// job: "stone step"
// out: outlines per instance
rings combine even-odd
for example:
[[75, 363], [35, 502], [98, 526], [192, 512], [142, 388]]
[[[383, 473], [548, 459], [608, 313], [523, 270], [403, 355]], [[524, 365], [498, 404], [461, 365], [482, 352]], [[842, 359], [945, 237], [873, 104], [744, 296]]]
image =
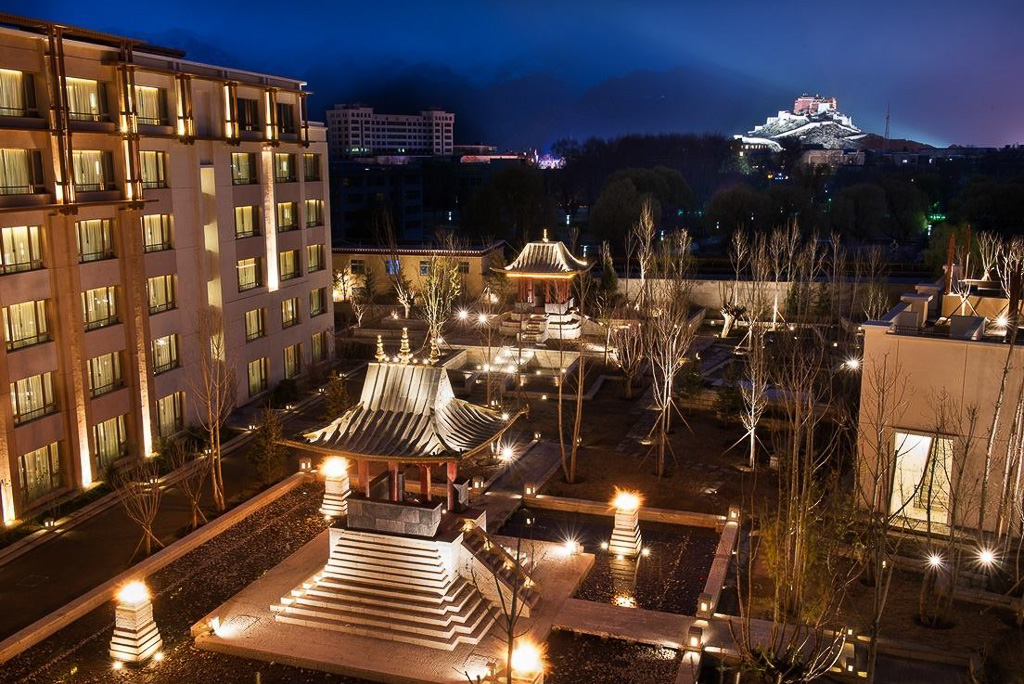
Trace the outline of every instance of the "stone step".
[[322, 627], [379, 638], [414, 643], [434, 648], [454, 649], [459, 643], [478, 644], [494, 622], [495, 617], [485, 602], [481, 602], [463, 623], [452, 623], [442, 627], [431, 626], [419, 620], [388, 618], [378, 618], [359, 613], [340, 610], [334, 611], [309, 608], [293, 605], [276, 614], [275, 619], [281, 622]]
[[397, 569], [389, 565], [362, 563], [352, 560], [329, 560], [324, 569], [324, 577], [353, 578], [359, 580], [388, 583], [398, 585], [431, 588], [440, 588], [446, 586], [451, 580], [447, 572], [441, 571], [412, 571], [405, 569]]
[[466, 619], [483, 599], [479, 594], [474, 596], [469, 592], [464, 592], [459, 601], [442, 604], [438, 607], [429, 607], [411, 602], [393, 602], [381, 601], [379, 597], [358, 597], [350, 595], [333, 595], [316, 588], [295, 599], [293, 604], [334, 611], [359, 613], [377, 617], [416, 620], [435, 625], [447, 625], [454, 622], [463, 623]]
[[337, 550], [331, 554], [330, 561], [343, 562], [365, 562], [370, 564], [409, 569], [413, 571], [444, 573], [448, 570], [440, 557], [429, 559], [417, 559], [390, 553], [382, 554], [372, 552], [368, 550]]
[[439, 590], [368, 582], [325, 577], [315, 586], [340, 592], [348, 591], [352, 593], [374, 595], [386, 599], [394, 597], [399, 597], [411, 602], [415, 601], [424, 604], [437, 604], [452, 600], [461, 589], [465, 580], [459, 578], [449, 586], [444, 587]]
[[398, 537], [389, 537], [382, 535], [366, 535], [355, 532], [347, 531], [344, 535], [339, 537], [334, 548], [342, 547], [347, 548], [362, 548], [385, 553], [393, 553], [411, 557], [437, 558], [438, 553], [436, 548], [429, 546], [421, 546], [414, 540]]

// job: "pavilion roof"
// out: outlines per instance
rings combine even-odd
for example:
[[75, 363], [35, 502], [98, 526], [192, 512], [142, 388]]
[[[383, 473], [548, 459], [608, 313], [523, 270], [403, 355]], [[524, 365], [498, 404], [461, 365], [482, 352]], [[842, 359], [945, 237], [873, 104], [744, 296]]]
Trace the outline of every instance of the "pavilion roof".
[[586, 261], [576, 258], [561, 241], [551, 241], [545, 240], [528, 243], [511, 264], [507, 265], [503, 270], [507, 273], [540, 274], [571, 274], [585, 271], [589, 266]]
[[501, 412], [475, 405], [455, 397], [445, 369], [439, 366], [391, 363], [370, 363], [359, 402], [341, 416], [321, 427], [303, 434], [308, 444], [356, 458], [425, 462], [458, 460], [484, 447], [500, 436], [515, 419], [503, 419]]

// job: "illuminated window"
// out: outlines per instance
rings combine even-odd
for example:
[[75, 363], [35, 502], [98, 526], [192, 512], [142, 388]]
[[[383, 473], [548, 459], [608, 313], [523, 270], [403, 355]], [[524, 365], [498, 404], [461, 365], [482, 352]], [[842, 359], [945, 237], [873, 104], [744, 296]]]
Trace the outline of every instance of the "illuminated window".
[[296, 202], [284, 202], [277, 204], [277, 224], [278, 232], [285, 232], [296, 229], [298, 227]]
[[157, 401], [158, 433], [161, 438], [169, 438], [182, 429], [183, 425], [183, 412], [184, 396], [183, 392], [177, 392], [161, 398]]
[[68, 77], [66, 81], [66, 90], [69, 113], [69, 117], [73, 120], [84, 121], [109, 121], [109, 115], [106, 88], [106, 84], [92, 80]]
[[17, 349], [48, 341], [50, 337], [46, 317], [46, 300], [37, 300], [7, 306], [3, 310], [3, 316], [8, 352]]
[[299, 298], [291, 298], [282, 301], [282, 328], [287, 328], [296, 325], [300, 322], [299, 303]]
[[262, 266], [260, 257], [255, 257], [246, 259], [238, 260], [237, 265], [238, 288], [239, 292], [256, 288], [262, 286]]
[[312, 290], [309, 295], [310, 309], [310, 317], [314, 317], [322, 314], [326, 312], [326, 303], [327, 299], [326, 294], [326, 288], [317, 288], [319, 289]]
[[140, 151], [141, 177], [143, 187], [148, 189], [161, 188], [167, 188], [167, 153], [158, 151]]
[[323, 225], [323, 208], [324, 204], [322, 200], [316, 199], [305, 200], [306, 226], [311, 227]]
[[123, 386], [123, 381], [121, 371], [121, 352], [113, 352], [90, 359], [87, 363], [90, 396], [97, 397], [115, 390]]
[[316, 244], [307, 246], [307, 272], [310, 273], [325, 269], [324, 254], [324, 245], [320, 244]]
[[247, 367], [249, 396], [253, 397], [267, 390], [268, 364], [268, 360], [265, 356], [249, 363]]
[[112, 153], [108, 151], [88, 150], [74, 150], [72, 154], [74, 187], [77, 192], [92, 192], [113, 189], [114, 185]]
[[246, 312], [245, 317], [245, 322], [246, 342], [251, 341], [265, 336], [265, 310], [261, 308]]
[[154, 339], [152, 343], [153, 365], [153, 375], [161, 374], [180, 366], [178, 351], [178, 335], [174, 334]]
[[285, 153], [275, 153], [274, 158], [275, 182], [294, 182], [296, 179], [295, 158], [293, 154]]
[[45, 191], [42, 169], [42, 159], [40, 150], [8, 149], [0, 149], [0, 195], [31, 194]]
[[121, 415], [99, 423], [93, 426], [92, 430], [93, 436], [93, 449], [98, 473], [102, 473], [116, 459], [127, 454], [128, 444], [125, 415]]
[[167, 107], [166, 91], [161, 88], [135, 85], [135, 98], [137, 121], [141, 124], [168, 126], [169, 122]]
[[171, 216], [166, 214], [143, 215], [142, 221], [144, 244], [144, 251], [148, 253], [167, 250], [172, 248], [171, 237]]
[[258, 182], [257, 169], [257, 162], [255, 153], [231, 153], [232, 185], [239, 185], [254, 184]]
[[34, 78], [32, 74], [10, 69], [0, 69], [0, 116], [12, 116], [17, 117], [38, 116], [38, 110], [36, 104]]
[[0, 272], [6, 274], [39, 269], [43, 267], [38, 226], [17, 226], [0, 229]]
[[292, 279], [302, 276], [298, 249], [279, 252], [279, 267], [280, 279], [283, 281]]
[[25, 504], [37, 500], [58, 489], [62, 486], [60, 455], [59, 443], [54, 442], [41, 448], [27, 453], [19, 457], [19, 471], [22, 499]]
[[117, 306], [116, 289], [113, 285], [88, 290], [82, 293], [83, 315], [86, 331], [115, 324], [119, 322]]
[[327, 357], [327, 353], [329, 338], [329, 331], [324, 331], [312, 335], [311, 340], [312, 363], [318, 363], [324, 361]]
[[320, 155], [313, 153], [306, 153], [303, 155], [304, 175], [304, 180], [308, 182], [321, 180], [320, 161]]
[[259, 218], [258, 207], [252, 206], [244, 206], [234, 208], [235, 235], [237, 239], [245, 238], [259, 235], [258, 216]]
[[294, 378], [301, 374], [302, 370], [302, 348], [301, 344], [295, 344], [284, 347], [284, 376], [288, 379]]
[[153, 277], [148, 279], [149, 306], [150, 313], [154, 314], [170, 310], [176, 308], [175, 275], [163, 275]]
[[47, 372], [10, 383], [11, 400], [15, 426], [58, 411], [53, 389], [52, 380], [52, 372]]
[[81, 263], [112, 258], [115, 256], [114, 250], [111, 219], [96, 219], [76, 222], [76, 234], [79, 257]]

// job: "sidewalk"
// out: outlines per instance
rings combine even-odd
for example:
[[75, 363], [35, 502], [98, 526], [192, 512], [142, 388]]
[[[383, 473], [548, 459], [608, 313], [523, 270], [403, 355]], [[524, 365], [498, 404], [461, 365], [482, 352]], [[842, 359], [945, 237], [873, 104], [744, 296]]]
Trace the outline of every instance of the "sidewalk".
[[[121, 503], [115, 503], [55, 538], [51, 539], [0, 567], [0, 641], [108, 580], [143, 558], [141, 554], [132, 555], [141, 537], [141, 529], [125, 515]], [[178, 488], [172, 484], [164, 493], [153, 533], [166, 545], [183, 535], [190, 520], [189, 503]], [[247, 445], [243, 445], [222, 459], [225, 494], [230, 506], [243, 493], [257, 488], [257, 481], [245, 459]], [[207, 480], [204, 486], [203, 510], [209, 516], [215, 514]], [[291, 451], [285, 469], [287, 475], [297, 470], [298, 455]], [[285, 426], [301, 420], [300, 412], [284, 416]], [[313, 401], [307, 410], [319, 411], [319, 401]]]

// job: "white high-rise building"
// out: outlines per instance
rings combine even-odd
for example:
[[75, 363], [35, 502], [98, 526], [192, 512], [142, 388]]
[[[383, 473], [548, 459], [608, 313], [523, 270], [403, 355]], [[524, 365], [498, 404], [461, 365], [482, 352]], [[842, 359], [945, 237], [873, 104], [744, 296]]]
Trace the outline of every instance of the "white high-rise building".
[[440, 109], [428, 109], [412, 115], [376, 113], [373, 108], [359, 105], [337, 105], [326, 112], [329, 150], [332, 160], [347, 157], [383, 155], [449, 155], [453, 153], [453, 138], [454, 114]]

